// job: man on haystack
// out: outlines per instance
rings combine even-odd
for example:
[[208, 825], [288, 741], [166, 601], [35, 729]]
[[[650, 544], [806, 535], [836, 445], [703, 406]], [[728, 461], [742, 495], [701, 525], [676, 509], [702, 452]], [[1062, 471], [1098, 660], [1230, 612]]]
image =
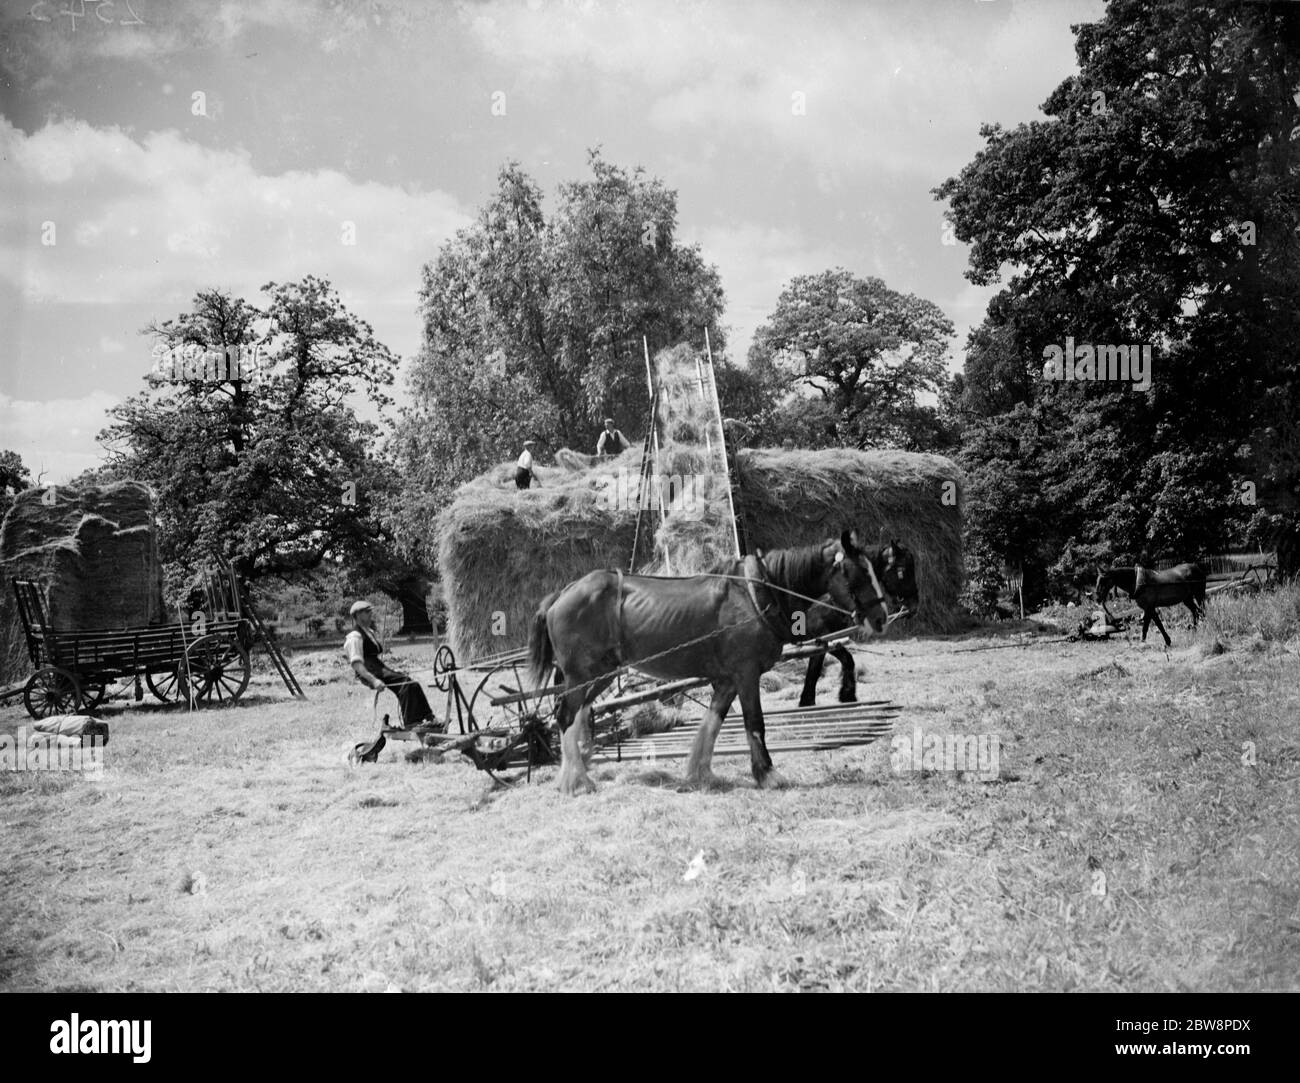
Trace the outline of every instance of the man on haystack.
[[610, 457], [619, 455], [630, 447], [630, 443], [620, 430], [616, 429], [613, 418], [605, 418], [605, 427], [598, 439], [596, 451], [597, 456]]
[[535, 440], [524, 440], [524, 449], [518, 459], [516, 464], [515, 481], [517, 489], [522, 490], [529, 489], [535, 478], [532, 450], [535, 445]]
[[[344, 653], [358, 679], [368, 687], [378, 691], [388, 686], [398, 697], [402, 715], [401, 728], [410, 729], [435, 719], [422, 686], [407, 675], [388, 667], [381, 659], [383, 645], [374, 629], [373, 607], [368, 601], [359, 600], [349, 610], [354, 623], [354, 630], [345, 638]], [[366, 748], [363, 758], [373, 758], [384, 745], [382, 733], [378, 741]]]

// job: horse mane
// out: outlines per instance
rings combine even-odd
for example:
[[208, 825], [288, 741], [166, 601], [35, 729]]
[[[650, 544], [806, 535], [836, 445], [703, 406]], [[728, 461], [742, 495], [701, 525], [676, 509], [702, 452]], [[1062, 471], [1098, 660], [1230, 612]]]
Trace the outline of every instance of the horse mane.
[[764, 555], [763, 560], [772, 578], [788, 586], [798, 583], [806, 583], [813, 577], [815, 569], [819, 569], [824, 561], [824, 548], [821, 543], [797, 548], [776, 550]]

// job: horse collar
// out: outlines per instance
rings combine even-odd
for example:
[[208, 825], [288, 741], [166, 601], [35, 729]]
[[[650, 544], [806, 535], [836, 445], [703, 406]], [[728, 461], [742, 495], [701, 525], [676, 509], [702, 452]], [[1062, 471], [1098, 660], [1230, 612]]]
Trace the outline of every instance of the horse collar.
[[785, 615], [773, 587], [760, 551], [756, 552], [745, 558], [746, 562], [752, 559], [754, 568], [757, 572], [759, 579], [767, 589], [767, 593], [770, 600], [766, 606], [760, 606], [753, 579], [749, 574], [745, 575], [746, 586], [755, 612], [765, 625], [780, 642], [794, 642], [806, 637], [794, 635], [792, 627], [787, 628], [778, 621], [774, 622], [768, 611], [774, 606], [782, 619]]

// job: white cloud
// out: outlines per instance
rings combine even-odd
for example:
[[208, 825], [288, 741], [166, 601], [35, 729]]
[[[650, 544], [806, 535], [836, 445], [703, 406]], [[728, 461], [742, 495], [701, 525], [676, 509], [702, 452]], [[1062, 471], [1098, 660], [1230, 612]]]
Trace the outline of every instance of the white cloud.
[[[830, 4], [811, 10], [803, 5], [769, 2], [662, 3], [631, 0], [615, 4], [521, 6], [506, 0], [466, 7], [461, 16], [482, 48], [521, 71], [521, 81], [540, 82], [587, 72], [643, 85], [651, 90], [650, 120], [664, 131], [713, 130], [722, 138], [762, 139], [773, 151], [803, 156], [824, 166], [836, 163], [929, 174], [951, 162], [960, 165], [973, 147], [980, 121], [1025, 118], [978, 114], [996, 86], [998, 102], [1023, 111], [1026, 101], [1039, 102], [1072, 64], [1072, 40], [1065, 23], [1101, 15], [1101, 0], [1035, 5]], [[806, 113], [795, 115], [791, 98], [797, 91], [805, 95]]]
[[710, 228], [701, 232], [698, 238], [706, 258], [717, 266], [726, 296], [726, 320], [730, 327], [728, 354], [733, 361], [744, 362], [755, 330], [772, 314], [781, 291], [796, 275], [815, 274], [834, 266], [843, 259], [832, 250], [814, 245], [798, 231], [747, 223]]
[[[171, 131], [147, 134], [141, 142], [117, 128], [101, 129], [77, 122], [52, 123], [28, 136], [0, 117], [0, 156], [8, 164], [0, 180], [0, 276], [14, 282], [28, 303], [49, 300], [114, 303], [148, 301], [171, 305], [188, 303], [197, 289], [217, 285], [251, 296], [268, 280], [296, 279], [307, 273], [330, 277], [362, 301], [402, 301], [414, 308], [420, 265], [468, 219], [451, 195], [358, 182], [334, 170], [263, 175], [254, 169], [246, 152], [205, 148]], [[57, 226], [57, 244], [41, 245], [41, 224], [49, 220]], [[355, 222], [355, 245], [344, 244], [343, 222]]]
[[125, 347], [124, 343], [107, 335], [100, 336], [100, 346], [101, 352], [108, 354], [115, 354], [125, 352]]
[[103, 453], [93, 438], [107, 425], [106, 411], [122, 400], [103, 390], [95, 390], [82, 397], [73, 399], [53, 399], [42, 402], [18, 399], [0, 392], [0, 446], [18, 452], [31, 473], [34, 482], [44, 470], [43, 484], [65, 484], [82, 471], [102, 464]]

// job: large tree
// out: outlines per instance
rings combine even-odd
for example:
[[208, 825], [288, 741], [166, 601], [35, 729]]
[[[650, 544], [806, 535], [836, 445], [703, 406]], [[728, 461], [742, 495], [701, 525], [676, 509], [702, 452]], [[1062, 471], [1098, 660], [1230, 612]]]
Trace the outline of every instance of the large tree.
[[[414, 593], [423, 573], [395, 547], [384, 516], [399, 494], [394, 467], [377, 448], [379, 426], [357, 417], [351, 399], [362, 394], [379, 410], [386, 406], [397, 358], [373, 336], [372, 328], [345, 308], [327, 281], [310, 276], [297, 283], [266, 285], [264, 309], [216, 288], [198, 293], [190, 311], [145, 329], [155, 340], [160, 363], [149, 376], [150, 388], [109, 411], [114, 422], [100, 434], [115, 474], [148, 481], [159, 493], [161, 554], [175, 586], [214, 556], [232, 559], [244, 577], [290, 576], [316, 568], [325, 560], [342, 561], [358, 576], [401, 598]], [[186, 364], [186, 355], [206, 351], [238, 351], [244, 365]]]
[[[1026, 501], [985, 470], [978, 439], [969, 445], [974, 501], [994, 517], [1020, 516], [1043, 537], [1037, 549], [1188, 557], [1247, 537], [1251, 518], [1274, 533], [1296, 527], [1282, 496], [1295, 482], [1277, 478], [1279, 456], [1268, 439], [1300, 405], [1294, 342], [1300, 329], [1300, 105], [1300, 10], [1261, 4], [1191, 4], [1178, 0], [1113, 0], [1101, 22], [1075, 28], [1079, 74], [1063, 81], [1042, 107], [1048, 119], [1006, 130], [991, 124], [981, 130], [987, 145], [964, 170], [939, 188], [959, 238], [971, 245], [969, 279], [984, 285], [1010, 275], [969, 344], [961, 407], [967, 422], [1017, 435], [1016, 471], [1035, 495]], [[1043, 381], [1044, 348], [1075, 343], [1150, 344], [1154, 350], [1150, 391], [1136, 394], [1130, 383], [1060, 383]], [[1271, 483], [1271, 506], [1256, 511], [1241, 500], [1243, 481]], [[1036, 427], [1054, 428], [1059, 453], [1045, 456], [1033, 435]]]
[[399, 427], [397, 445], [408, 480], [403, 512], [412, 546], [419, 546], [428, 529], [428, 517], [444, 504], [455, 486], [486, 468], [516, 455], [525, 436], [537, 439], [540, 451], [567, 446], [591, 452], [603, 417], [612, 414], [633, 438], [644, 427], [648, 413], [643, 338], [652, 351], [683, 340], [702, 344], [706, 327], [716, 351], [725, 345], [719, 322], [724, 299], [716, 270], [705, 263], [697, 247], [678, 243], [676, 193], [638, 168], [629, 173], [592, 151], [589, 178], [560, 185], [553, 214], [543, 212], [541, 191], [515, 162], [501, 169], [497, 188], [469, 227], [458, 233], [424, 269], [421, 302], [424, 326], [421, 350], [410, 376], [412, 404]]
[[0, 521], [12, 505], [14, 496], [30, 487], [31, 483], [30, 471], [23, 463], [19, 454], [11, 450], [0, 451]]
[[784, 435], [802, 446], [900, 447], [909, 450], [928, 450], [947, 446], [951, 442], [937, 405], [922, 401], [926, 395], [937, 397], [948, 384], [945, 358], [954, 327], [934, 303], [889, 289], [879, 278], [861, 279], [842, 269], [794, 278], [782, 292], [772, 315], [756, 334], [749, 353], [749, 365], [764, 383], [785, 394], [777, 422]]

